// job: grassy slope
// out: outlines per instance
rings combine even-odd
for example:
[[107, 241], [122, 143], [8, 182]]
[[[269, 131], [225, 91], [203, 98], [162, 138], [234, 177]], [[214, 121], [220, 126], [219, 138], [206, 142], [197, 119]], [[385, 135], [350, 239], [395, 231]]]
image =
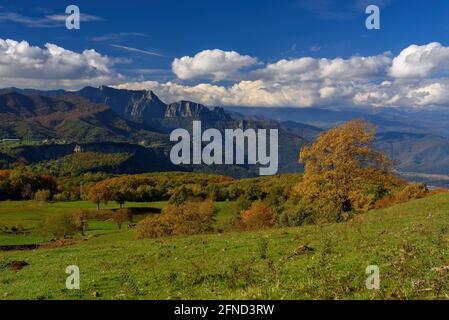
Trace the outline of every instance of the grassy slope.
[[[134, 240], [134, 230], [105, 233], [68, 247], [21, 252], [2, 252], [0, 256], [0, 298], [61, 299], [92, 299], [96, 296], [101, 299], [211, 299], [215, 298], [234, 299], [301, 299], [310, 298], [314, 299], [427, 298], [446, 298], [449, 293], [449, 272], [436, 272], [431, 268], [449, 265], [449, 210], [449, 195], [444, 194], [368, 213], [346, 223], [241, 233], [231, 233], [169, 238], [154, 240]], [[371, 264], [379, 265], [381, 274], [381, 291], [372, 291], [365, 289], [365, 268]], [[65, 290], [65, 267], [77, 264], [81, 271], [81, 290]], [[6, 263], [13, 260], [26, 260], [30, 265], [17, 272], [11, 271], [4, 267]], [[292, 255], [300, 245], [308, 245], [316, 250], [307, 255]]]

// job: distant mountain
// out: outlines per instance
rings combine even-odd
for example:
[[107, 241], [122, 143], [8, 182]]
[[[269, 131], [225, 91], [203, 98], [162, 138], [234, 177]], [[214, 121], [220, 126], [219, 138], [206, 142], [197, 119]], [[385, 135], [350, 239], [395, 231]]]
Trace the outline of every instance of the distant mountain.
[[449, 138], [433, 135], [390, 132], [378, 134], [376, 143], [376, 147], [386, 152], [390, 157], [396, 161], [396, 169], [403, 172], [412, 172], [434, 174], [449, 174]]
[[440, 111], [434, 114], [432, 111], [424, 112], [418, 112], [411, 110], [407, 110], [387, 108], [371, 109], [331, 108], [288, 108], [246, 107], [226, 107], [227, 111], [240, 113], [245, 116], [255, 116], [269, 118], [281, 122], [297, 122], [325, 130], [353, 119], [363, 119], [377, 126], [378, 132], [399, 132], [420, 133], [440, 135], [449, 137], [449, 111]]
[[222, 108], [216, 107], [211, 110], [207, 107], [201, 104], [196, 103], [188, 101], [181, 101], [169, 104], [166, 109], [165, 116], [167, 118], [196, 118], [205, 121], [228, 121], [232, 119]]
[[148, 120], [154, 118], [162, 118], [165, 114], [167, 106], [151, 91], [142, 91], [120, 90], [105, 86], [102, 86], [98, 88], [86, 87], [79, 91], [72, 93], [85, 98], [92, 102], [107, 105], [117, 114], [130, 120], [139, 121]]
[[55, 139], [76, 142], [126, 141], [137, 141], [144, 138], [149, 138], [162, 140], [162, 135], [151, 128], [147, 126], [121, 118], [106, 105], [95, 104], [81, 97], [70, 95], [44, 96], [31, 94], [27, 95], [16, 92], [0, 94], [0, 137], [5, 138], [17, 137], [22, 139], [35, 140]]
[[[26, 152], [31, 155], [25, 156], [20, 146], [10, 150], [8, 156], [26, 163], [55, 160], [73, 152], [72, 144], [85, 144], [118, 142], [133, 145], [138, 143], [153, 148], [161, 148], [165, 158], [159, 161], [169, 163], [168, 154], [173, 143], [169, 141], [169, 133], [176, 128], [192, 129], [193, 120], [201, 120], [203, 129], [216, 128], [220, 130], [240, 128], [275, 129], [279, 129], [279, 172], [298, 172], [302, 167], [297, 163], [299, 149], [308, 141], [292, 130], [283, 127], [279, 122], [268, 119], [247, 118], [238, 116], [234, 117], [222, 108], [218, 107], [210, 108], [194, 102], [182, 101], [166, 104], [150, 91], [140, 91], [120, 90], [103, 86], [99, 88], [87, 87], [77, 92], [25, 90], [11, 88], [0, 90], [0, 138], [18, 138], [35, 141], [38, 146], [27, 146]], [[256, 171], [254, 166], [227, 166], [188, 166], [178, 169], [185, 170], [213, 171], [240, 177], [254, 175]], [[117, 153], [129, 153], [122, 144], [113, 150]], [[154, 167], [163, 168], [157, 162]], [[103, 152], [95, 149], [89, 152]], [[47, 148], [45, 152], [41, 152], [43, 147]], [[67, 148], [61, 147], [68, 144]], [[59, 150], [65, 150], [62, 154]], [[119, 166], [123, 168], [130, 166]]]
[[[159, 99], [152, 91], [146, 90], [136, 90], [138, 91], [118, 89], [105, 86], [100, 86], [99, 88], [87, 87], [79, 91], [72, 93], [85, 98], [92, 102], [110, 106], [113, 111], [126, 119], [138, 122], [144, 122], [163, 130], [165, 126], [172, 127], [178, 125], [178, 122], [171, 120], [176, 119], [195, 119], [203, 121], [210, 126], [218, 122], [229, 121], [231, 119], [222, 108], [217, 107], [212, 109], [198, 103], [187, 101], [182, 101], [166, 104]], [[160, 122], [166, 120], [165, 124]], [[174, 126], [169, 124], [174, 122]]]
[[319, 128], [309, 125], [302, 123], [291, 121], [284, 121], [286, 122], [281, 122], [281, 126], [286, 130], [291, 133], [301, 137], [308, 141], [314, 141], [316, 138], [323, 130]]
[[10, 87], [8, 88], [4, 88], [0, 89], [0, 94], [2, 94], [13, 93], [13, 92], [22, 94], [27, 95], [35, 95], [46, 96], [65, 95], [69, 93], [69, 92], [62, 89], [58, 90], [48, 90], [46, 91], [34, 89], [23, 89], [14, 87]]
[[[449, 111], [441, 110], [436, 113], [421, 111], [407, 111], [394, 109], [365, 111], [359, 110], [268, 108], [212, 108], [190, 101], [180, 101], [167, 104], [160, 100], [154, 92], [142, 90], [138, 91], [121, 90], [103, 86], [98, 88], [88, 87], [76, 92], [67, 92], [62, 90], [44, 91], [12, 88], [0, 89], [0, 138], [18, 138], [34, 141], [35, 146], [24, 146], [6, 150], [0, 147], [0, 167], [4, 167], [13, 162], [35, 163], [41, 161], [52, 161], [72, 154], [74, 144], [90, 145], [89, 152], [130, 154], [128, 162], [114, 168], [128, 173], [150, 171], [165, 168], [169, 170], [189, 170], [215, 172], [241, 177], [256, 174], [255, 168], [248, 166], [200, 166], [170, 167], [168, 156], [173, 143], [169, 141], [169, 133], [176, 128], [192, 129], [192, 120], [201, 120], [203, 128], [216, 128], [222, 131], [227, 128], [279, 129], [279, 172], [299, 172], [303, 167], [297, 163], [301, 147], [311, 142], [324, 130], [354, 118], [364, 119], [378, 125], [378, 134], [375, 147], [389, 154], [396, 162], [396, 170], [407, 173], [407, 177], [414, 175], [423, 179], [435, 175], [440, 179], [449, 172]], [[446, 122], [448, 126], [448, 135], [443, 127]], [[154, 159], [145, 164], [145, 158]]]

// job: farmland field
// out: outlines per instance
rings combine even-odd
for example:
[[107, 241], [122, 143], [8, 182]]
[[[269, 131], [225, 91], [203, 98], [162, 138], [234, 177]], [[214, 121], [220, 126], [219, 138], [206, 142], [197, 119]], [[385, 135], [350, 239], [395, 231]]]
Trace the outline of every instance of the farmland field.
[[[204, 235], [167, 237], [158, 239], [135, 240], [135, 229], [122, 228], [120, 231], [112, 221], [89, 221], [89, 228], [85, 237], [76, 237], [68, 243], [26, 251], [0, 251], [0, 299], [418, 299], [445, 299], [449, 293], [449, 194], [440, 194], [434, 196], [362, 214], [345, 223], [271, 229], [264, 231], [212, 233]], [[0, 225], [20, 224], [25, 234], [0, 234], [0, 245], [40, 243], [44, 240], [32, 232], [43, 216], [72, 212], [78, 208], [96, 208], [93, 204], [86, 202], [74, 202], [47, 204], [31, 201], [12, 202], [0, 202]], [[378, 265], [381, 276], [381, 290], [368, 290], [365, 285], [365, 271], [368, 265]], [[81, 273], [81, 290], [68, 290], [65, 286], [66, 277], [65, 268], [70, 265], [77, 265]], [[228, 218], [227, 208], [230, 203], [217, 203], [216, 225]], [[162, 208], [166, 202], [149, 203], [126, 203], [126, 207]], [[11, 261], [25, 261], [28, 265], [20, 270], [11, 270], [8, 266]], [[103, 208], [112, 209], [118, 207], [112, 203]]]

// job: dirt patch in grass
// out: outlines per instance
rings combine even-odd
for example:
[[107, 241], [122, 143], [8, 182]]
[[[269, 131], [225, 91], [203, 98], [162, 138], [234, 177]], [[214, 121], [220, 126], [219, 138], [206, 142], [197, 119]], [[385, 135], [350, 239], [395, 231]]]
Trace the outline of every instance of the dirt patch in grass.
[[63, 240], [53, 240], [49, 242], [40, 244], [18, 245], [1, 245], [0, 248], [0, 252], [3, 251], [23, 251], [40, 249], [45, 248], [56, 248], [69, 246], [74, 244], [78, 241], [74, 239], [65, 239]]
[[[80, 240], [74, 239], [61, 239], [57, 240], [53, 240], [47, 243], [42, 244], [41, 243], [40, 248], [57, 248], [69, 246], [74, 244], [78, 242]], [[84, 240], [86, 240], [85, 238]]]
[[25, 267], [29, 265], [26, 261], [13, 261], [9, 263], [6, 266], [10, 269], [14, 271], [19, 271]]
[[0, 251], [18, 251], [33, 250], [37, 249], [41, 246], [37, 244], [32, 244], [30, 245], [1, 245], [0, 247]]

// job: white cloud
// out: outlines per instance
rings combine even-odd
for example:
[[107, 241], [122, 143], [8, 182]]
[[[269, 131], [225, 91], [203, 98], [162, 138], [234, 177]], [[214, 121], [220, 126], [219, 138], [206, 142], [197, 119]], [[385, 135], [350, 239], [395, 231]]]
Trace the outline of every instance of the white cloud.
[[40, 88], [66, 88], [70, 89], [77, 88], [87, 84], [93, 85], [108, 84], [118, 81], [123, 81], [124, 78], [113, 69], [114, 65], [117, 61], [101, 54], [92, 49], [79, 53], [68, 50], [53, 44], [48, 43], [41, 47], [33, 46], [25, 41], [6, 40], [0, 39], [0, 85], [5, 86], [14, 86]]
[[205, 50], [200, 52], [193, 57], [186, 56], [174, 59], [172, 65], [172, 69], [178, 78], [183, 80], [199, 78], [211, 78], [216, 81], [229, 79], [233, 79], [241, 68], [252, 66], [257, 63], [257, 59], [246, 55], [241, 55], [234, 51], [225, 51], [217, 49], [212, 50]]
[[443, 47], [440, 43], [435, 42], [420, 46], [416, 45], [412, 45], [403, 50], [394, 60], [389, 73], [392, 77], [399, 78], [421, 78], [426, 77], [438, 72], [449, 70], [449, 47]]
[[348, 59], [337, 58], [333, 59], [317, 59], [309, 57], [288, 60], [284, 59], [272, 64], [268, 64], [265, 68], [253, 71], [252, 76], [256, 78], [263, 78], [267, 80], [286, 82], [295, 81], [313, 81], [329, 79], [340, 80], [369, 80], [374, 77], [384, 76], [391, 63], [391, 59], [388, 53], [382, 55], [367, 57], [354, 56]]
[[[230, 78], [231, 73], [236, 83], [227, 86], [207, 83], [188, 85], [177, 82], [160, 83], [155, 81], [126, 83], [119, 86], [120, 88], [139, 89], [149, 89], [155, 91], [164, 101], [171, 101], [186, 99], [197, 101], [210, 105], [267, 106], [286, 106], [303, 107], [322, 106], [336, 104], [356, 104], [353, 100], [355, 94], [363, 88], [363, 84], [384, 76], [391, 65], [391, 55], [387, 53], [378, 56], [366, 57], [354, 56], [347, 59], [338, 58], [334, 59], [319, 59], [308, 57], [304, 57], [296, 59], [284, 59], [247, 72], [237, 72], [241, 65], [234, 64], [235, 68], [224, 68], [228, 73], [222, 77], [223, 73], [218, 71], [216, 59], [204, 63], [204, 56], [210, 57], [210, 51], [203, 51], [194, 57], [184, 61], [181, 68], [180, 59], [175, 59], [173, 70], [180, 80], [206, 75], [213, 75], [215, 80], [219, 78]], [[237, 53], [232, 54], [236, 57], [242, 57]], [[220, 51], [220, 56], [225, 52]], [[254, 59], [252, 63], [258, 61]]]
[[321, 89], [319, 83], [311, 82], [306, 82], [300, 85], [296, 84], [288, 85], [279, 85], [275, 83], [267, 82], [260, 80], [253, 81], [241, 81], [230, 86], [216, 85], [207, 83], [203, 83], [192, 86], [171, 82], [161, 83], [153, 81], [124, 83], [116, 86], [118, 88], [136, 90], [152, 90], [163, 100], [169, 102], [175, 101], [183, 99], [197, 101], [207, 105], [250, 106], [264, 106], [268, 107], [283, 106], [309, 107], [327, 104], [343, 100], [351, 101], [352, 87], [339, 84], [335, 84], [335, 87], [326, 87]]
[[[192, 57], [173, 59], [172, 70], [178, 78], [167, 82], [149, 81], [139, 81], [124, 77], [115, 70], [116, 64], [122, 61], [103, 55], [92, 49], [79, 52], [72, 51], [53, 44], [46, 44], [42, 47], [32, 46], [27, 41], [0, 40], [0, 86], [5, 87], [11, 86], [50, 89], [58, 88], [75, 89], [88, 85], [115, 85], [120, 88], [154, 90], [166, 103], [183, 99], [195, 101], [210, 105], [249, 106], [289, 106], [293, 107], [342, 106], [378, 107], [393, 106], [425, 107], [434, 105], [449, 106], [449, 48], [437, 43], [431, 43], [423, 46], [411, 45], [395, 57], [388, 53], [365, 57], [353, 56], [345, 59], [337, 57], [333, 59], [305, 57], [281, 60], [263, 65], [255, 58], [231, 51], [213, 50], [205, 50]], [[165, 77], [155, 76], [159, 71], [142, 69], [139, 73], [151, 75], [155, 79], [170, 79], [170, 71], [163, 72]]]
[[[449, 64], [449, 49], [438, 43], [431, 43], [423, 46], [413, 45], [403, 50], [398, 56], [394, 57], [388, 52], [374, 56], [353, 56], [346, 59], [337, 57], [333, 59], [305, 57], [286, 59], [264, 65], [257, 64], [257, 59], [249, 57], [244, 58], [237, 52], [232, 53], [233, 58], [227, 57], [225, 52], [220, 50], [203, 51], [194, 56], [174, 60], [173, 69], [179, 80], [162, 83], [153, 81], [123, 83], [120, 88], [152, 89], [166, 101], [189, 99], [212, 105], [267, 106], [287, 106], [302, 107], [325, 106], [369, 106], [373, 107], [396, 106], [422, 107], [430, 105], [449, 105], [449, 80], [441, 75]], [[214, 80], [233, 79], [234, 83], [230, 85], [203, 83], [188, 85], [181, 80], [208, 77]], [[254, 66], [253, 70], [245, 71], [240, 70], [246, 66]], [[440, 78], [432, 79], [428, 77], [440, 74]]]
[[365, 86], [361, 88], [354, 97], [353, 102], [357, 105], [368, 105], [376, 107], [393, 106], [398, 106], [419, 107], [440, 105], [439, 106], [449, 105], [449, 78], [441, 78], [430, 80], [427, 79], [416, 82], [405, 82], [401, 80], [397, 80], [393, 82], [382, 83], [381, 85], [371, 84]]

